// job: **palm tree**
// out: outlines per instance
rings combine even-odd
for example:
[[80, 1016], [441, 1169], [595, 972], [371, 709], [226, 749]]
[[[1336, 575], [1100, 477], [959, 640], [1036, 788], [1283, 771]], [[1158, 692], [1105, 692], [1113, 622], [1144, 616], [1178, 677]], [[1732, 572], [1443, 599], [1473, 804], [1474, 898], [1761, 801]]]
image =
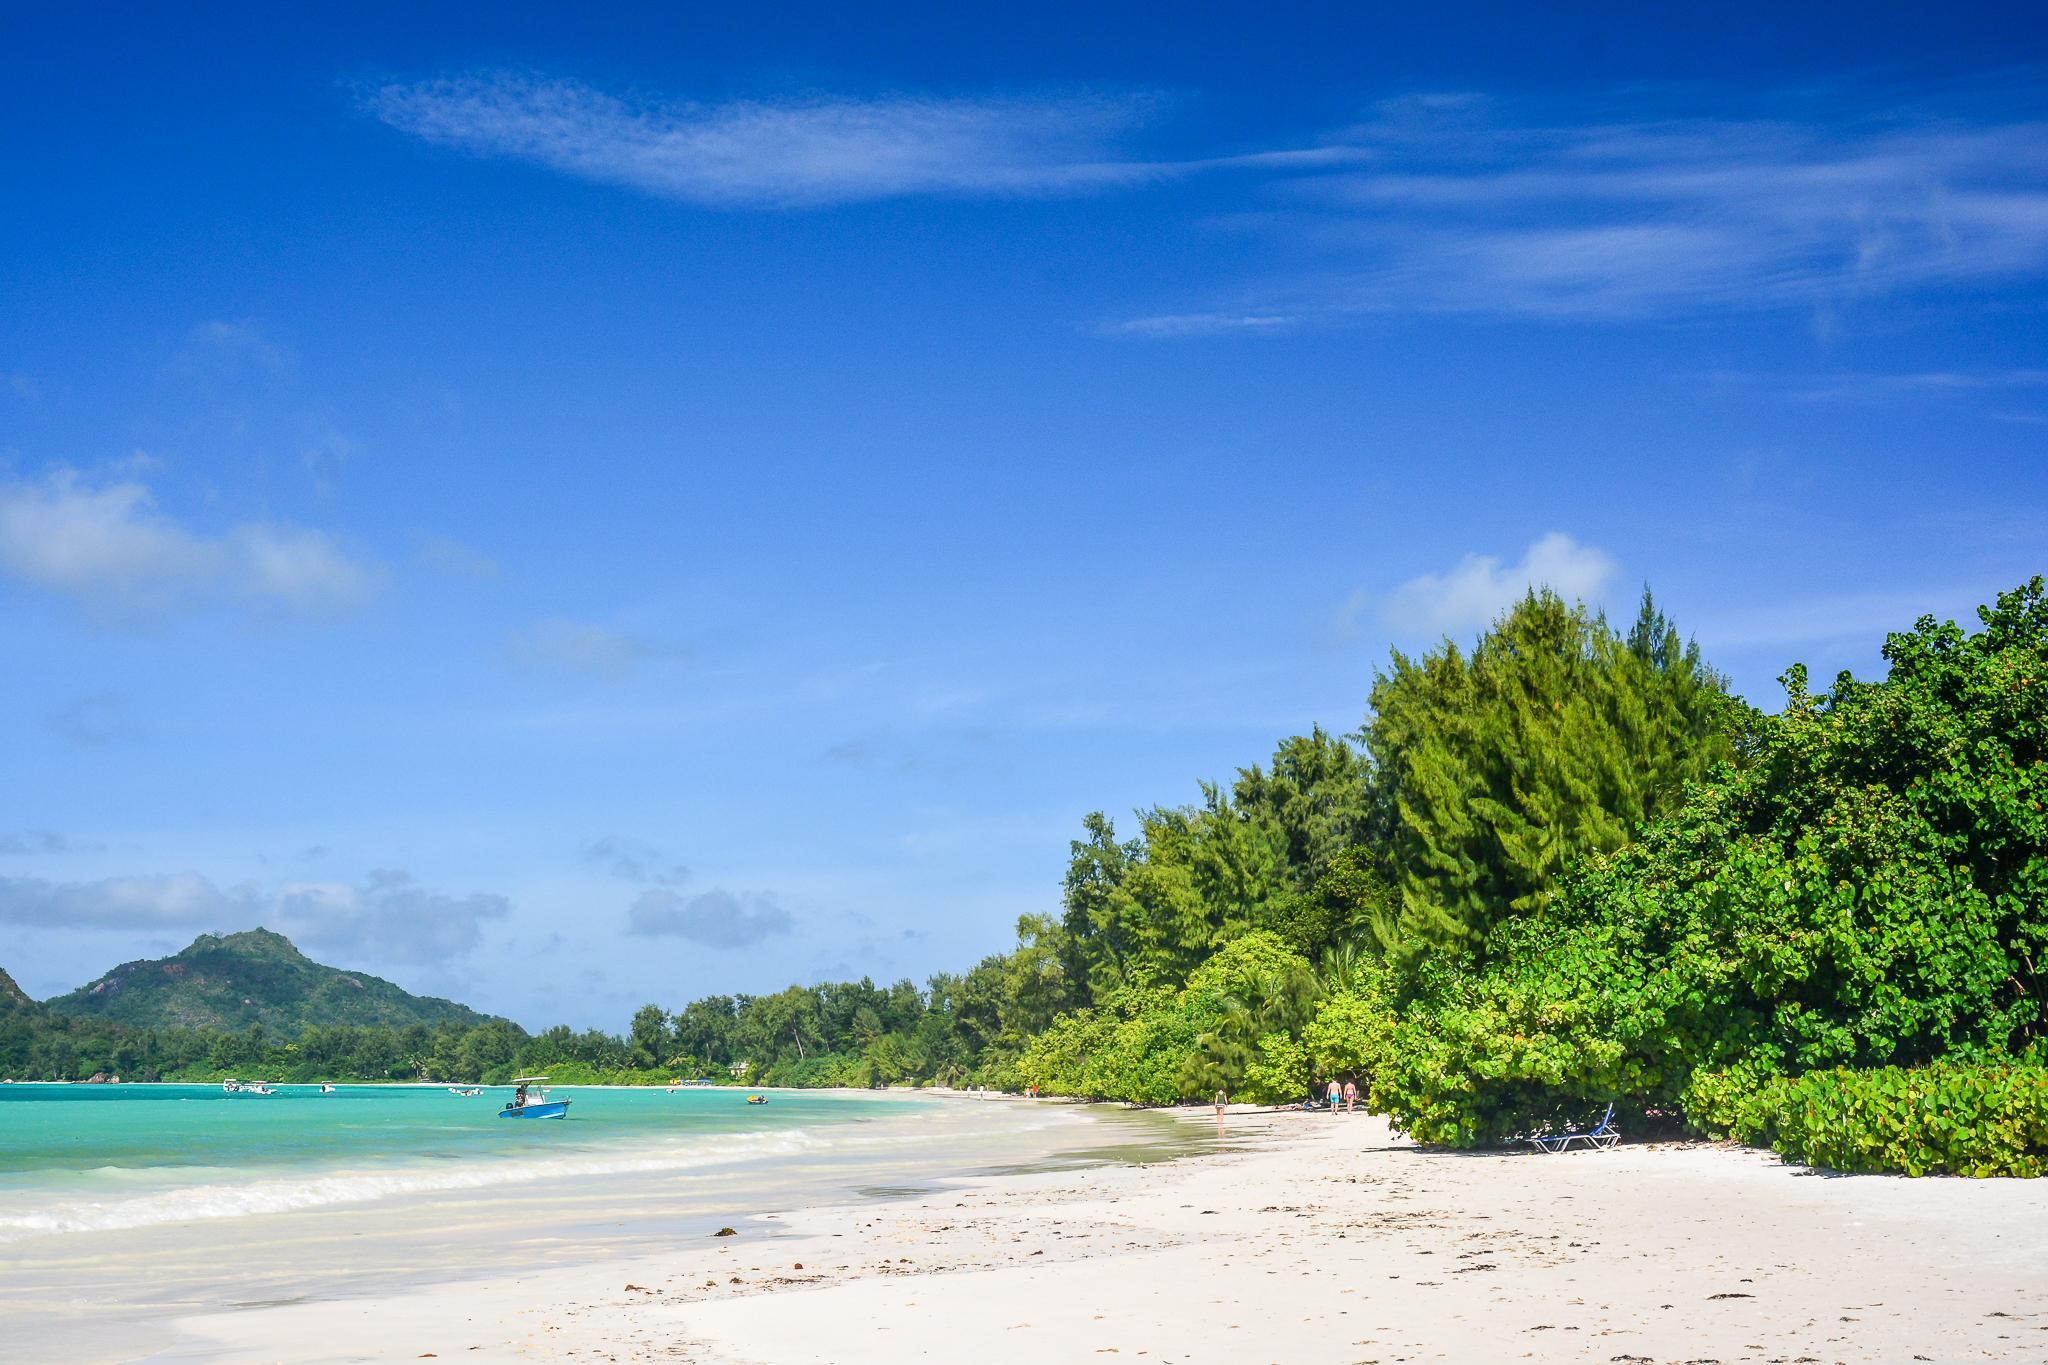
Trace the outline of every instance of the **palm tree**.
[[[1244, 987], [1221, 998], [1221, 1014], [1215, 1026], [1197, 1037], [1197, 1049], [1181, 1079], [1184, 1092], [1200, 1094], [1213, 1087], [1228, 1091], [1234, 1089], [1258, 1057], [1261, 1040], [1274, 1033], [1297, 1034], [1311, 1016], [1323, 989], [1314, 972], [1297, 967], [1270, 969], [1253, 978]], [[1309, 1079], [1305, 1074], [1301, 1079], [1305, 1086]]]

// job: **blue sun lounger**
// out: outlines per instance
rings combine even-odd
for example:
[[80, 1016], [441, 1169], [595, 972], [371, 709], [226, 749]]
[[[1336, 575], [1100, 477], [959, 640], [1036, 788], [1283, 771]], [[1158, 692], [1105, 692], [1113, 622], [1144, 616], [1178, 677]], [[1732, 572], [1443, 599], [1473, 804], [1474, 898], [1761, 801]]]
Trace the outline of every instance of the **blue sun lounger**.
[[1538, 1136], [1528, 1139], [1538, 1150], [1554, 1154], [1569, 1150], [1574, 1143], [1582, 1143], [1591, 1148], [1607, 1150], [1618, 1144], [1621, 1135], [1614, 1123], [1615, 1106], [1610, 1102], [1599, 1123], [1588, 1130]]

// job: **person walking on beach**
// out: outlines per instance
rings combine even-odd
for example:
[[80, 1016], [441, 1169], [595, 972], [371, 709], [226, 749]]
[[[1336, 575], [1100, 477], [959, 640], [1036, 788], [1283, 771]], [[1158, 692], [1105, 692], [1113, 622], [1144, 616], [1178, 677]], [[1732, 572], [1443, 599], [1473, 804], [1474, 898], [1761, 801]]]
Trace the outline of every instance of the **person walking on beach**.
[[1329, 1109], [1333, 1113], [1337, 1113], [1342, 1094], [1340, 1083], [1333, 1078], [1328, 1084], [1327, 1095]]
[[1228, 1102], [1226, 1093], [1223, 1089], [1219, 1088], [1214, 1097], [1215, 1113], [1219, 1122], [1223, 1119]]
[[1344, 1083], [1343, 1090], [1344, 1105], [1346, 1114], [1354, 1112], [1358, 1096], [1358, 1089], [1355, 1080], [1348, 1080]]

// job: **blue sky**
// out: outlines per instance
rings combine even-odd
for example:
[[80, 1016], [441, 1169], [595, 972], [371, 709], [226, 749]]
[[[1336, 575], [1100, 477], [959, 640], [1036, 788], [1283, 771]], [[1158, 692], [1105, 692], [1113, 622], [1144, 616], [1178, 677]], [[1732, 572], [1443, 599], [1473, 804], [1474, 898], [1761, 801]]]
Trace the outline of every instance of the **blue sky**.
[[1177, 19], [1090, 5], [985, 17], [942, 8], [572, 16], [525, 6], [24, 13], [0, 18], [0, 204], [0, 964], [46, 995], [214, 928], [281, 927], [315, 955], [540, 1024], [621, 1025], [634, 1004], [832, 976], [920, 977], [1005, 947], [1017, 914], [1050, 908], [1080, 815], [1180, 801], [1309, 725], [1353, 729], [1387, 650], [1467, 635], [1534, 580], [1626, 613], [1645, 581], [1749, 698], [1771, 705], [1785, 664], [1873, 672], [1883, 632], [1928, 611], [1955, 616], [2048, 564], [2048, 117], [2039, 22], [2013, 10], [1737, 7], [1647, 25], [1641, 8]]

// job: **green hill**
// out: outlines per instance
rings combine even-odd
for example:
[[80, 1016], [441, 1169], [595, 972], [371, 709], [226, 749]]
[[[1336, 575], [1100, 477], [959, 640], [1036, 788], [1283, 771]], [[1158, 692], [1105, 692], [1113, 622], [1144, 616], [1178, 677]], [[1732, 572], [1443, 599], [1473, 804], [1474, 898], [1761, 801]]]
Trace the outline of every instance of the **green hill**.
[[209, 1028], [239, 1031], [258, 1023], [277, 1036], [294, 1036], [311, 1026], [436, 1024], [450, 1020], [466, 1027], [484, 1022], [487, 1016], [445, 999], [415, 996], [380, 978], [325, 966], [305, 957], [285, 936], [260, 928], [227, 935], [203, 935], [172, 958], [127, 962], [80, 989], [46, 1002], [47, 1009], [69, 1016], [99, 1018], [139, 1028]]
[[0, 1013], [7, 1013], [23, 1007], [35, 1009], [35, 1003], [18, 985], [4, 969], [0, 969]]

